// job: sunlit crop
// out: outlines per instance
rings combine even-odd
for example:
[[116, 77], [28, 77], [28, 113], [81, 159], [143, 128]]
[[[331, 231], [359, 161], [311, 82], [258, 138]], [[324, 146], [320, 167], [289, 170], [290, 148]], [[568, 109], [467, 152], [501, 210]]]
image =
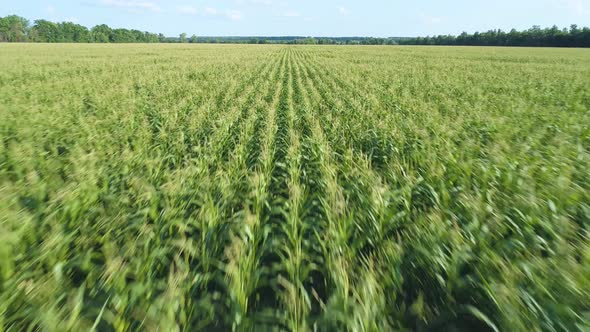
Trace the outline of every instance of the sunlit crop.
[[542, 49], [410, 47], [143, 45], [26, 45], [0, 45], [0, 330], [13, 331], [265, 331], [586, 331], [590, 326], [590, 50]]

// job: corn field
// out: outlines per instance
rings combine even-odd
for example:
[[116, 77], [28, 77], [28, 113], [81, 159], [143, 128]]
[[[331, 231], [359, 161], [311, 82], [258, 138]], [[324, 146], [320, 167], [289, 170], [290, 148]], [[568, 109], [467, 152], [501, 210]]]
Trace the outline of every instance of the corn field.
[[493, 48], [188, 45], [40, 45], [0, 45], [0, 331], [562, 331], [588, 331], [590, 325], [590, 50]]

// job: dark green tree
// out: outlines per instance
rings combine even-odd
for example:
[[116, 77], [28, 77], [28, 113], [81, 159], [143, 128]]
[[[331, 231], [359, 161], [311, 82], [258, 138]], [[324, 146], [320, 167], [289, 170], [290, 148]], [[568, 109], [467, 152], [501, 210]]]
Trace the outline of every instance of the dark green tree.
[[92, 41], [98, 43], [107, 43], [112, 41], [111, 39], [112, 29], [108, 26], [104, 24], [100, 25], [98, 25], [92, 28], [91, 31]]
[[90, 33], [87, 28], [81, 25], [70, 22], [63, 22], [57, 24], [58, 28], [58, 42], [79, 43], [85, 43], [91, 41], [91, 37]]
[[23, 42], [28, 41], [29, 24], [28, 20], [22, 17], [15, 15], [11, 15], [0, 19], [0, 41], [9, 42]]
[[59, 28], [58, 24], [45, 20], [36, 20], [32, 28], [31, 27], [32, 36], [31, 41], [40, 42], [59, 42]]

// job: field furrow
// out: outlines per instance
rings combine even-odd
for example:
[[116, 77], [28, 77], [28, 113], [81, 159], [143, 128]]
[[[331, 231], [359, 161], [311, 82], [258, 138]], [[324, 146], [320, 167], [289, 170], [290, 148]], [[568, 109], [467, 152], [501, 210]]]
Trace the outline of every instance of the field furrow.
[[291, 65], [291, 55], [289, 51], [285, 50], [281, 71], [280, 83], [281, 88], [276, 107], [274, 111], [272, 141], [269, 148], [269, 160], [264, 162], [265, 169], [269, 171], [264, 204], [260, 216], [260, 220], [263, 224], [264, 238], [259, 249], [260, 253], [258, 271], [262, 279], [257, 285], [257, 300], [253, 308], [258, 324], [284, 324], [284, 313], [280, 305], [280, 297], [272, 294], [280, 294], [279, 276], [281, 269], [280, 263], [281, 259], [280, 251], [286, 236], [282, 230], [287, 208], [285, 204], [289, 197], [288, 184], [288, 162], [287, 158], [289, 125], [290, 125], [289, 98], [289, 84]]
[[303, 282], [303, 287], [307, 293], [310, 319], [316, 320], [322, 311], [322, 306], [327, 297], [326, 293], [329, 281], [328, 272], [325, 268], [325, 258], [322, 254], [322, 248], [321, 237], [326, 232], [327, 212], [321, 202], [326, 195], [326, 187], [329, 180], [325, 179], [321, 171], [322, 164], [319, 137], [314, 137], [313, 126], [314, 119], [313, 107], [310, 99], [311, 93], [304, 84], [303, 69], [304, 64], [301, 54], [297, 51], [294, 92], [298, 113], [298, 121], [297, 125], [301, 138], [300, 168], [302, 185], [304, 191], [300, 218], [303, 222], [302, 236], [303, 240], [303, 250], [307, 258], [306, 270], [307, 274]]

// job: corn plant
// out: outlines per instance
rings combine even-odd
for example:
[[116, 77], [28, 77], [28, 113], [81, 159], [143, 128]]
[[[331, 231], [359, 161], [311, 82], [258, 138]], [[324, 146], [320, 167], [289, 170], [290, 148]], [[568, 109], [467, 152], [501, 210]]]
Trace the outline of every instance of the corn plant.
[[587, 331], [590, 326], [590, 53], [580, 49], [527, 49], [460, 47], [377, 47], [257, 45], [67, 45], [17, 44], [0, 46], [0, 214], [0, 330], [5, 331], [448, 331]]

